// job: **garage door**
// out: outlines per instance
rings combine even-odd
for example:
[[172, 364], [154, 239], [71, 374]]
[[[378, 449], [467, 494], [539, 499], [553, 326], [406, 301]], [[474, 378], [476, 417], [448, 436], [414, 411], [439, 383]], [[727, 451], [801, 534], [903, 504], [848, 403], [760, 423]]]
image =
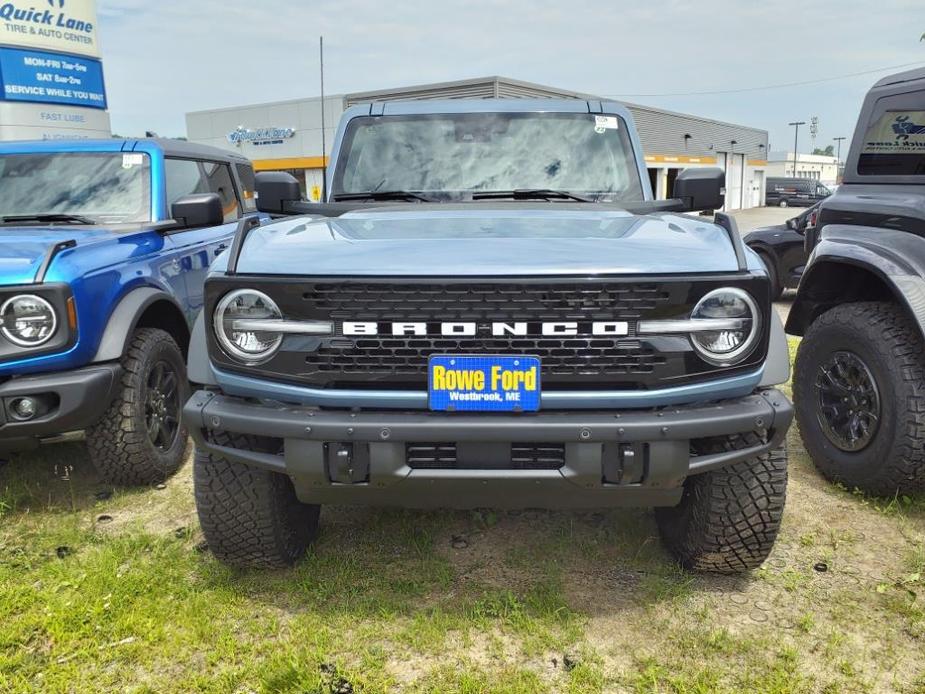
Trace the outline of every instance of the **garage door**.
[[745, 159], [745, 154], [733, 154], [727, 155], [728, 166], [727, 168], [726, 185], [727, 189], [726, 206], [726, 210], [737, 210], [742, 209]]

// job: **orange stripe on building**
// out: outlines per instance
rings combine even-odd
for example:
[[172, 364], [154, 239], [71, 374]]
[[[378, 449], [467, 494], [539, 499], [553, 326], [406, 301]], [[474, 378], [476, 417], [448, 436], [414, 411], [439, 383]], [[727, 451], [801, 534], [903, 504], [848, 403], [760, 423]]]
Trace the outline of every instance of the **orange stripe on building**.
[[326, 167], [329, 162], [329, 157], [314, 156], [312, 157], [300, 157], [256, 160], [253, 162], [255, 171], [267, 171], [297, 169], [318, 169]]

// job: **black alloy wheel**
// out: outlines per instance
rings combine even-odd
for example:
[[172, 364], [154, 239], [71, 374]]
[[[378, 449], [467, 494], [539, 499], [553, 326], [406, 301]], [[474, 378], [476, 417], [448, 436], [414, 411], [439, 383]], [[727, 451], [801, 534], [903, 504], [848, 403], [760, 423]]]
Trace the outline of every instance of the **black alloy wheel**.
[[162, 359], [152, 366], [147, 381], [147, 391], [145, 401], [145, 418], [149, 440], [156, 449], [165, 452], [171, 449], [180, 431], [180, 398], [179, 381], [180, 377], [173, 366]]
[[880, 424], [881, 410], [879, 390], [870, 368], [857, 354], [849, 351], [836, 351], [818, 367], [816, 383], [818, 409], [817, 416], [822, 430], [830, 442], [842, 451], [849, 452], [861, 451], [871, 443]]

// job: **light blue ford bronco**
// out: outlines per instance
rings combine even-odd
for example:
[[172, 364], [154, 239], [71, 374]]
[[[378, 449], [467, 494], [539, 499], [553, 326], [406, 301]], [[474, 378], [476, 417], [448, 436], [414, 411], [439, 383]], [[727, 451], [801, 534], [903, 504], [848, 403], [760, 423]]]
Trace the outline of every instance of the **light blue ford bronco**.
[[199, 515], [210, 549], [223, 561], [238, 566], [283, 566], [298, 560], [317, 532], [321, 504], [379, 504], [412, 507], [654, 507], [666, 547], [688, 568], [732, 573], [760, 566], [775, 542], [785, 502], [788, 460], [783, 445], [793, 408], [776, 386], [790, 376], [786, 340], [769, 298], [769, 279], [759, 258], [744, 247], [732, 218], [718, 213], [713, 221], [683, 213], [722, 208], [724, 179], [718, 169], [690, 169], [677, 178], [674, 201], [654, 201], [630, 112], [618, 104], [585, 101], [455, 100], [383, 103], [354, 107], [344, 113], [334, 144], [325, 203], [300, 202], [298, 184], [285, 174], [257, 174], [258, 207], [276, 220], [242, 226], [230, 248], [212, 265], [190, 351], [190, 379], [199, 385], [183, 413], [196, 444], [195, 491]]

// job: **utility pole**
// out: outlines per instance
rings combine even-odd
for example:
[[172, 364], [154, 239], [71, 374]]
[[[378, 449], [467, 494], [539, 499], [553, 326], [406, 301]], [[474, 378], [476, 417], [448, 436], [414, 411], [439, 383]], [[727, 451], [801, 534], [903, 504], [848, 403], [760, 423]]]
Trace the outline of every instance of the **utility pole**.
[[325, 123], [325, 110], [326, 105], [325, 101], [324, 82], [324, 56], [323, 35], [319, 39], [320, 75], [321, 109], [321, 128], [322, 150], [321, 162], [322, 166], [322, 195], [321, 202], [327, 202], [327, 176], [326, 165], [327, 161]]
[[798, 136], [799, 126], [807, 124], [802, 121], [799, 122], [792, 122], [787, 125], [795, 127], [794, 153], [793, 168], [792, 172], [794, 177], [796, 177], [796, 173], [798, 154], [797, 155], [798, 143]]
[[838, 183], [839, 176], [841, 169], [841, 161], [840, 156], [841, 142], [848, 138], [842, 136], [833, 138], [832, 140], [837, 142], [837, 146], [836, 179], [836, 183]]

